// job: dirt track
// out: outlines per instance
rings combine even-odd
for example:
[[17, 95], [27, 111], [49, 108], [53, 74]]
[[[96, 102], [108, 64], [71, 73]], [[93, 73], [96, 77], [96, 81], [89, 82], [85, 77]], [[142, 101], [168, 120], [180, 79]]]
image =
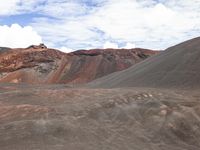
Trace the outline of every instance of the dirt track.
[[10, 85], [0, 85], [0, 150], [7, 150], [74, 150], [163, 150], [200, 150], [200, 94], [196, 91], [176, 91], [141, 88], [107, 89], [74, 89], [61, 85], [42, 86]]

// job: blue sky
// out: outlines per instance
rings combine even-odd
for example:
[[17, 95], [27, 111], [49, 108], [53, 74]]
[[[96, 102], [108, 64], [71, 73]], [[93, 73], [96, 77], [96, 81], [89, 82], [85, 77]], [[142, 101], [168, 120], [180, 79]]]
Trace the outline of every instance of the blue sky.
[[130, 48], [139, 47], [153, 49], [163, 49], [188, 39], [196, 37], [200, 35], [200, 0], [119, 0], [2, 0], [0, 4], [0, 46], [17, 47], [25, 47], [31, 44], [38, 44], [42, 42], [46, 44], [49, 47], [60, 49], [67, 52], [79, 49], [104, 48]]

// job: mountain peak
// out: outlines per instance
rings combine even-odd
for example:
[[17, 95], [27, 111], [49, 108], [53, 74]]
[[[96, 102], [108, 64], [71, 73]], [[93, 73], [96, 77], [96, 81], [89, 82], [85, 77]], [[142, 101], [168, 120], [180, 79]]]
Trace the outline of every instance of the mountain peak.
[[26, 48], [27, 49], [47, 49], [47, 46], [43, 43], [38, 44], [40, 45], [32, 45]]

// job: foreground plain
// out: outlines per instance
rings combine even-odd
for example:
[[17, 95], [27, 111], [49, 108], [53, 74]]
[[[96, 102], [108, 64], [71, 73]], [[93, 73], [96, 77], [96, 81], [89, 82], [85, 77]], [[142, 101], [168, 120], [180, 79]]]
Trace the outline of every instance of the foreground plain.
[[200, 95], [198, 91], [170, 90], [163, 89], [143, 88], [90, 89], [84, 88], [72, 88], [65, 85], [34, 85], [12, 84], [0, 84], [0, 149], [3, 150], [93, 150], [183, 150], [200, 150]]

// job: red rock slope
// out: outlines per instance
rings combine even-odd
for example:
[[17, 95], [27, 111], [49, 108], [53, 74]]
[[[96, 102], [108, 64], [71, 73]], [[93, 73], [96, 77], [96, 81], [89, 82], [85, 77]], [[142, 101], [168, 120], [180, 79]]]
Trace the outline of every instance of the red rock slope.
[[37, 46], [34, 45], [24, 49], [20, 48], [16, 49], [8, 49], [0, 53], [0, 82], [6, 82], [19, 83], [23, 82], [28, 83], [82, 83], [86, 83], [93, 80], [108, 74], [126, 69], [135, 64], [153, 55], [158, 53], [158, 51], [155, 51], [143, 49], [103, 49], [85, 50], [81, 50], [67, 54], [54, 49], [48, 49], [45, 45], [41, 45]]

